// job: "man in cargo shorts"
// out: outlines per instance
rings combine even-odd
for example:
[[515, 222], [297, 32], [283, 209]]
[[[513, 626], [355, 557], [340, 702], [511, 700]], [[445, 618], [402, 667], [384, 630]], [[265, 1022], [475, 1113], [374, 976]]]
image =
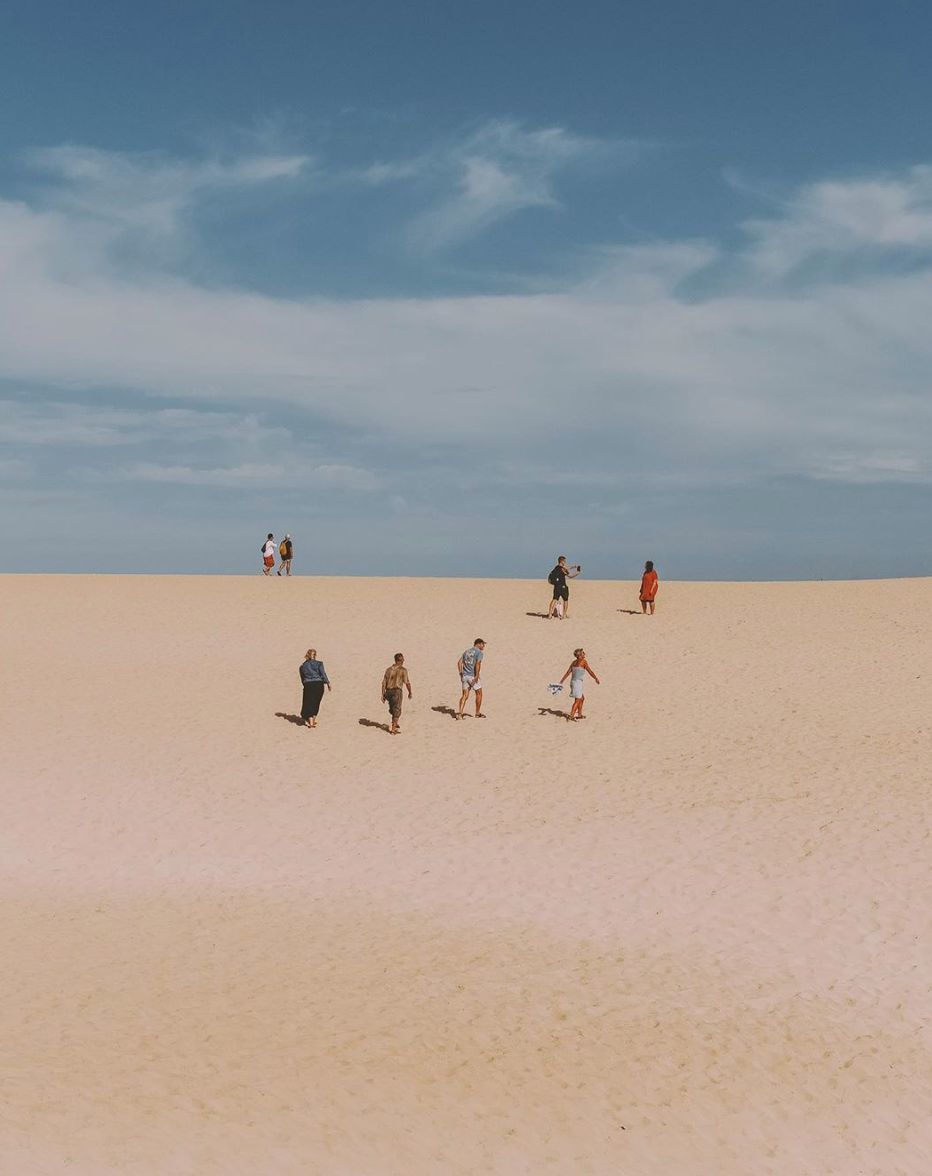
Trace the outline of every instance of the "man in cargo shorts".
[[408, 698], [412, 698], [412, 690], [408, 673], [404, 665], [404, 655], [396, 652], [392, 665], [387, 668], [383, 676], [381, 692], [382, 701], [388, 703], [391, 720], [390, 734], [394, 735], [400, 732], [399, 722], [402, 710], [403, 690], [407, 688]]

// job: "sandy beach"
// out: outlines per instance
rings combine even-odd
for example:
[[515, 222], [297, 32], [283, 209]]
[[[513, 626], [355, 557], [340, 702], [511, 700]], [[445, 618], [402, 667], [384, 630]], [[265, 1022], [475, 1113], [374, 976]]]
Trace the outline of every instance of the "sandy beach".
[[[565, 1173], [574, 1176], [855, 1176], [929, 1173], [932, 1150], [932, 917], [928, 791], [932, 780], [932, 580], [758, 584], [661, 584], [656, 617], [640, 616], [635, 583], [573, 581], [570, 619], [543, 621], [550, 586], [540, 581], [22, 575], [1, 577], [3, 853], [0, 1172], [212, 1176], [231, 1173], [344, 1176]], [[460, 693], [455, 661], [476, 635], [486, 638], [484, 721], [451, 719]], [[298, 667], [308, 646], [316, 647], [334, 683], [315, 731], [300, 727]], [[387, 736], [379, 682], [396, 649], [405, 652], [414, 690], [397, 739]], [[586, 722], [567, 724], [568, 695], [549, 695], [580, 645], [603, 682], [587, 684]]]

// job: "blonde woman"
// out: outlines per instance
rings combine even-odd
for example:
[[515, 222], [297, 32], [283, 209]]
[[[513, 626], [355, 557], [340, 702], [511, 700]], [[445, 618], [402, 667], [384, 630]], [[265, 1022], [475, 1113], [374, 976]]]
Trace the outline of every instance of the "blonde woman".
[[574, 659], [561, 679], [561, 685], [568, 677], [571, 679], [570, 696], [573, 701], [568, 718], [572, 721], [577, 721], [584, 718], [583, 709], [585, 699], [584, 690], [585, 674], [589, 674], [597, 684], [601, 682], [590, 666], [584, 648], [579, 648], [574, 651]]

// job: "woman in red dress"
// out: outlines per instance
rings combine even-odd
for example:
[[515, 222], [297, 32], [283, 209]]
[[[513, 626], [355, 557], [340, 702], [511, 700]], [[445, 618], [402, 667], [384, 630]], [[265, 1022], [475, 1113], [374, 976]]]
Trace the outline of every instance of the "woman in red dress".
[[654, 568], [653, 561], [647, 560], [645, 566], [645, 570], [642, 576], [639, 599], [640, 599], [643, 614], [653, 614], [655, 610], [655, 599], [658, 589], [658, 575]]

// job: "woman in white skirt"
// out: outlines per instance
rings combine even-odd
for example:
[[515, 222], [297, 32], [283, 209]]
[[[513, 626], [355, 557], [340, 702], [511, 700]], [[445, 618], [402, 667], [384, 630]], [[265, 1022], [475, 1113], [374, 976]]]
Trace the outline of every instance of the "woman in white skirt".
[[589, 665], [584, 648], [579, 648], [574, 651], [574, 659], [561, 679], [561, 685], [569, 676], [571, 680], [570, 687], [570, 696], [572, 700], [571, 710], [568, 716], [569, 720], [575, 721], [584, 718], [583, 709], [585, 699], [584, 690], [585, 675], [588, 673], [594, 680], [596, 684], [600, 684], [600, 680]]

